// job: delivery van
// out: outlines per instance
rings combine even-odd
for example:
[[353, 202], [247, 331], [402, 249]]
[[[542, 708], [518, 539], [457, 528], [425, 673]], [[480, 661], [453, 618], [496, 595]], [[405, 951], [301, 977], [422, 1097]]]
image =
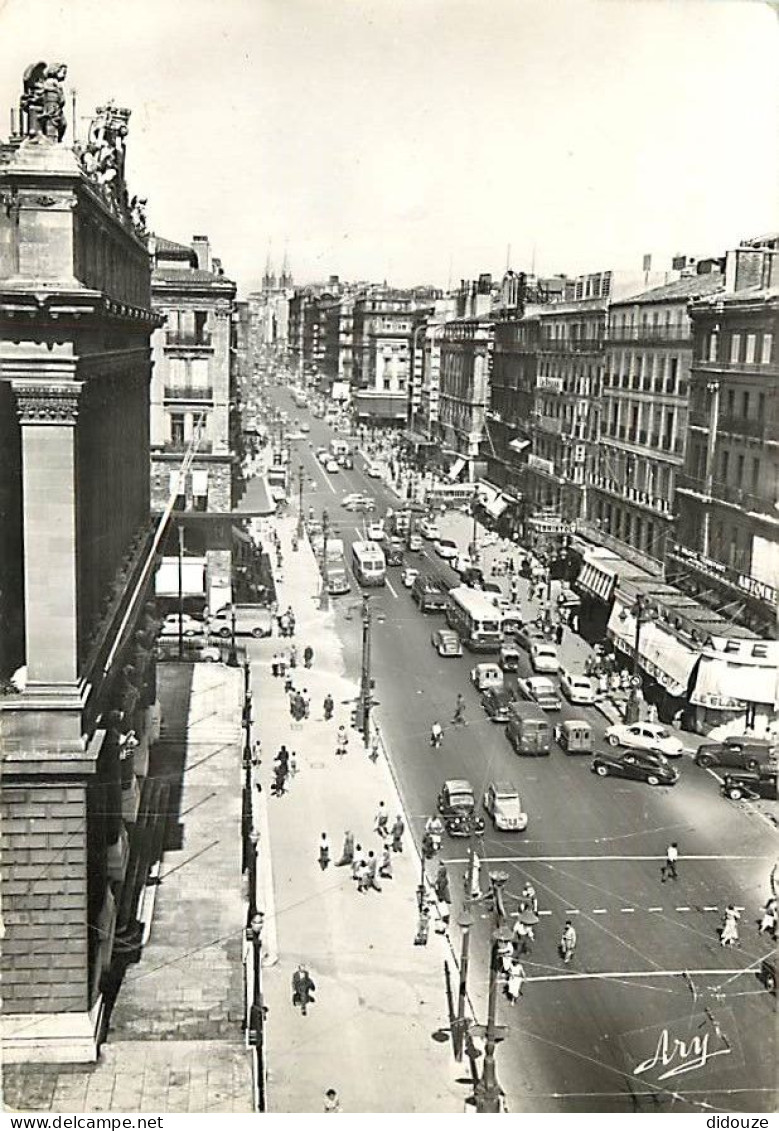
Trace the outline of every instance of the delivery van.
[[508, 721], [506, 727], [506, 734], [516, 753], [520, 755], [533, 756], [549, 756], [553, 734], [551, 724], [542, 709], [535, 703], [528, 701], [517, 701], [510, 704]]

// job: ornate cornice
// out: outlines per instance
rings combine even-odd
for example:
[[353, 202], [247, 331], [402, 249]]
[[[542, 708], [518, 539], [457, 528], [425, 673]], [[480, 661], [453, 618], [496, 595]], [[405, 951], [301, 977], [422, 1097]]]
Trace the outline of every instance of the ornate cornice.
[[11, 381], [16, 398], [17, 414], [21, 424], [75, 425], [77, 419], [82, 382], [52, 383], [46, 384], [36, 381]]

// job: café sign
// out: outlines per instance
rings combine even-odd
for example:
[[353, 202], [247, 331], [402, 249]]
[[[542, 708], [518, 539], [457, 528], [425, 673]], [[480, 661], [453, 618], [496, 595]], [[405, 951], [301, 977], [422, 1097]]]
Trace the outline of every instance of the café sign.
[[769, 584], [711, 559], [679, 544], [674, 544], [672, 552], [679, 559], [688, 563], [712, 578], [735, 586], [752, 597], [775, 606], [779, 600], [779, 591]]

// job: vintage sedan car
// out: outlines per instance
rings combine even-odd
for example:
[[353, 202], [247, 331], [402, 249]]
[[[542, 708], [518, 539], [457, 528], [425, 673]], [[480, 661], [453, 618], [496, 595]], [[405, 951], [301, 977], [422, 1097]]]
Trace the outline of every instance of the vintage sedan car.
[[504, 641], [500, 647], [498, 662], [503, 671], [518, 671], [520, 662], [520, 654], [518, 648], [512, 644]]
[[763, 799], [777, 801], [777, 769], [763, 765], [758, 770], [742, 769], [731, 769], [725, 772], [721, 788], [722, 794], [732, 800], [738, 800], [742, 799], [753, 800]]
[[[183, 637], [192, 637], [206, 634], [206, 622], [184, 612], [181, 618], [181, 629]], [[179, 613], [172, 613], [165, 616], [160, 629], [160, 635], [166, 637], [179, 635]]]
[[491, 721], [498, 724], [504, 724], [508, 722], [510, 704], [516, 700], [515, 694], [511, 688], [505, 686], [487, 688], [482, 692], [481, 701], [486, 714]]
[[406, 541], [407, 549], [412, 552], [420, 552], [423, 547], [423, 541], [421, 535], [415, 532], [410, 532], [407, 534]]
[[536, 703], [545, 711], [560, 711], [562, 706], [560, 697], [554, 684], [551, 680], [543, 676], [532, 676], [525, 679], [519, 679], [517, 683], [518, 689], [524, 698]]
[[352, 512], [370, 512], [376, 509], [376, 502], [368, 496], [356, 494], [345, 497], [340, 504], [346, 509]]
[[661, 753], [667, 757], [680, 757], [684, 749], [683, 743], [660, 724], [645, 722], [631, 724], [618, 724], [608, 727], [605, 732], [606, 739], [612, 747], [622, 747]]
[[435, 540], [441, 536], [440, 529], [434, 519], [424, 518], [420, 521], [418, 529], [423, 538], [430, 540]]
[[522, 832], [526, 830], [528, 823], [528, 814], [522, 811], [521, 801], [518, 792], [510, 782], [502, 781], [491, 781], [488, 786], [483, 799], [483, 808], [492, 819], [493, 827], [497, 830]]
[[449, 561], [456, 558], [459, 551], [455, 541], [447, 538], [440, 537], [434, 541], [434, 549], [437, 555], [443, 559]]
[[401, 581], [404, 586], [410, 590], [419, 574], [419, 570], [415, 567], [405, 566], [401, 572]]
[[437, 800], [437, 808], [443, 819], [446, 832], [453, 837], [466, 837], [483, 832], [485, 822], [475, 814], [475, 800], [473, 788], [470, 782], [465, 779], [452, 779], [445, 781]]
[[366, 529], [366, 536], [369, 541], [374, 541], [381, 542], [384, 538], [385, 533], [384, 526], [382, 521], [368, 523]]
[[338, 473], [340, 469], [337, 459], [333, 457], [331, 457], [324, 463], [325, 469], [328, 473]]
[[535, 672], [548, 673], [557, 672], [559, 668], [559, 657], [556, 645], [547, 640], [536, 640], [531, 642], [529, 651], [531, 664]]
[[531, 624], [527, 624], [521, 626], [515, 633], [517, 642], [525, 651], [530, 652], [531, 647], [534, 643], [547, 640], [544, 634], [537, 626]]
[[462, 645], [459, 636], [455, 631], [448, 629], [438, 629], [431, 634], [431, 643], [441, 657], [457, 657], [462, 656], [463, 652]]
[[483, 662], [476, 665], [471, 669], [470, 676], [471, 681], [478, 691], [482, 691], [488, 688], [503, 687], [504, 683], [504, 675], [499, 665], [491, 662]]
[[662, 754], [639, 750], [633, 750], [620, 755], [609, 752], [599, 752], [594, 755], [591, 764], [592, 771], [601, 777], [614, 776], [645, 782], [650, 785], [675, 785], [679, 778], [679, 771], [670, 765]]
[[592, 677], [572, 672], [567, 669], [561, 669], [559, 675], [560, 690], [572, 704], [581, 705], [591, 705], [595, 703], [597, 691], [597, 682]]

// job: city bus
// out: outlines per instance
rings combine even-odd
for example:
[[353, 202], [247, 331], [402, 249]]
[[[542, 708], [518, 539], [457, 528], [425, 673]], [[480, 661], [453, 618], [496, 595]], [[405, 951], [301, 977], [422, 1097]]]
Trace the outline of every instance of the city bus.
[[364, 586], [375, 585], [384, 585], [386, 580], [386, 562], [384, 554], [380, 547], [374, 542], [365, 542], [355, 541], [352, 546], [352, 567], [357, 583]]
[[463, 644], [473, 651], [489, 652], [499, 650], [502, 638], [500, 615], [494, 604], [485, 593], [465, 586], [458, 586], [449, 591], [446, 609], [446, 619], [450, 627], [457, 631]]

